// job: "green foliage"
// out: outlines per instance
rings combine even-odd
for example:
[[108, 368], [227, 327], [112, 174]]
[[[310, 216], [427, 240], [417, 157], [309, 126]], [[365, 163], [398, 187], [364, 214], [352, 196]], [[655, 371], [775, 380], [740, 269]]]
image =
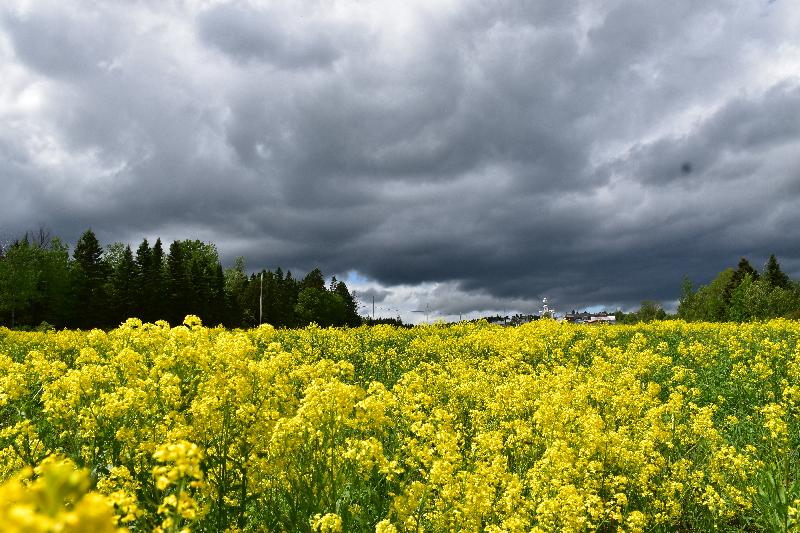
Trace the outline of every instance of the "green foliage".
[[650, 322], [656, 320], [662, 320], [666, 318], [666, 313], [658, 302], [651, 300], [646, 300], [641, 303], [641, 306], [637, 314], [640, 321], [645, 322]]
[[344, 305], [345, 312], [344, 321], [345, 325], [352, 327], [356, 327], [361, 325], [361, 318], [358, 314], [358, 303], [348, 289], [346, 285], [343, 281], [340, 281], [335, 284], [334, 291], [341, 299]]
[[341, 297], [337, 294], [324, 289], [321, 290], [313, 287], [306, 287], [300, 291], [295, 309], [297, 315], [303, 325], [315, 323], [322, 327], [337, 326], [344, 325], [344, 318], [346, 314], [346, 309]]
[[732, 321], [741, 322], [755, 320], [764, 320], [777, 317], [800, 318], [800, 292], [780, 267], [772, 254], [761, 277], [752, 267], [746, 258], [741, 258], [737, 266], [737, 270], [727, 269], [722, 272], [709, 284], [701, 287], [695, 292], [690, 280], [684, 278], [677, 316], [688, 321]]
[[762, 531], [779, 532], [797, 531], [800, 524], [791, 511], [793, 503], [800, 499], [800, 479], [797, 472], [791, 472], [791, 477], [785, 475], [785, 465], [773, 466], [759, 473], [757, 479], [758, 483], [757, 494], [755, 500], [755, 507], [758, 511], [758, 525]]
[[774, 254], [771, 254], [765, 268], [764, 277], [765, 281], [772, 287], [778, 287], [784, 289], [788, 289], [790, 286], [790, 279], [781, 269]]
[[170, 246], [167, 261], [166, 282], [168, 299], [167, 297], [168, 307], [166, 313], [166, 317], [172, 324], [179, 324], [183, 316], [188, 315], [189, 304], [187, 296], [190, 289], [190, 282], [187, 262], [184, 256], [184, 248], [180, 245], [180, 241], [174, 241]]
[[93, 231], [89, 228], [77, 241], [73, 255], [76, 264], [83, 272], [87, 277], [93, 280], [101, 279], [106, 271], [106, 265], [103, 261], [103, 256], [104, 252], [97, 239]]
[[137, 310], [137, 303], [138, 289], [137, 285], [138, 271], [130, 246], [125, 246], [120, 257], [117, 261], [113, 271], [111, 291], [112, 299], [112, 310], [115, 322], [120, 323], [124, 322], [126, 319], [136, 315]]
[[616, 319], [616, 323], [621, 324], [634, 324], [642, 322], [651, 322], [655, 320], [666, 320], [668, 316], [661, 304], [653, 300], [646, 300], [641, 302], [640, 309], [629, 313], [625, 313], [620, 310], [614, 313]]
[[69, 254], [67, 246], [58, 239], [54, 238], [46, 245], [39, 245], [37, 252], [40, 276], [36, 297], [33, 302], [30, 324], [45, 322], [53, 324], [66, 324], [73, 312], [74, 304], [72, 299]]
[[302, 282], [302, 288], [310, 288], [315, 289], [321, 291], [325, 291], [325, 280], [323, 275], [319, 268], [315, 268], [310, 272], [305, 277]]
[[[684, 293], [678, 309], [678, 318], [690, 321], [718, 321], [725, 320], [727, 304], [725, 298], [725, 291], [734, 275], [734, 270], [726, 269], [707, 285], [701, 287], [695, 292]], [[690, 288], [685, 286], [685, 291]]]
[[15, 324], [17, 315], [32, 304], [37, 294], [37, 288], [41, 274], [37, 258], [37, 249], [30, 245], [26, 240], [12, 246], [0, 261], [0, 310], [10, 312], [12, 328]]
[[109, 270], [108, 265], [104, 258], [104, 252], [93, 232], [90, 228], [80, 238], [76, 244], [73, 254], [73, 288], [76, 301], [80, 303], [75, 312], [75, 323], [78, 327], [88, 329], [94, 327], [100, 327], [109, 325], [108, 306], [108, 297], [106, 283]]
[[[248, 275], [243, 257], [237, 258], [233, 267], [223, 270], [215, 244], [195, 240], [174, 240], [165, 256], [160, 238], [152, 245], [144, 238], [134, 253], [129, 244], [113, 243], [103, 249], [93, 231], [87, 230], [78, 241], [71, 261], [67, 247], [55, 238], [48, 241], [48, 234], [42, 231], [33, 245], [26, 237], [4, 250], [0, 248], [0, 324], [32, 326], [44, 322], [57, 327], [110, 328], [133, 316], [149, 322], [165, 320], [174, 325], [180, 324], [187, 314], [197, 315], [207, 324], [241, 327], [256, 326], [259, 320], [259, 307], [263, 310], [261, 321], [279, 327], [291, 327], [312, 322], [326, 326], [359, 326], [362, 321], [354, 298], [344, 283], [333, 278], [327, 286], [320, 268], [313, 270], [300, 281], [279, 269]], [[300, 300], [300, 292], [305, 289], [310, 290]]]
[[[243, 317], [242, 309], [247, 307], [243, 300], [248, 284], [247, 275], [245, 269], [245, 262], [243, 257], [236, 257], [234, 266], [224, 270], [224, 286], [226, 297], [230, 304], [232, 318], [235, 322], [242, 323]], [[252, 325], [252, 315], [247, 317]]]

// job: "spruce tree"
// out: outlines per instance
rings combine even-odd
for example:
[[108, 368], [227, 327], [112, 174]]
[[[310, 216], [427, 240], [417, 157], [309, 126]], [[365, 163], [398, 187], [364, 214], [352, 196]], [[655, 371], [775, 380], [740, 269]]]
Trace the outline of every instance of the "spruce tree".
[[773, 287], [777, 287], [785, 289], [789, 287], [790, 283], [790, 279], [781, 269], [774, 254], [771, 254], [765, 268], [763, 277], [768, 284]]
[[225, 281], [223, 268], [221, 264], [217, 263], [214, 274], [212, 289], [212, 298], [210, 314], [210, 321], [209, 325], [217, 325], [219, 324], [230, 325], [226, 322], [227, 318], [227, 309], [225, 291]]
[[305, 276], [305, 277], [302, 281], [302, 289], [310, 288], [322, 291], [326, 290], [324, 276], [319, 268], [315, 268]]
[[198, 316], [204, 321], [208, 321], [208, 305], [210, 301], [210, 284], [205, 272], [201, 264], [196, 258], [190, 261], [188, 270], [190, 283], [190, 289], [188, 292], [189, 299], [188, 306], [188, 312]]
[[76, 322], [79, 327], [86, 328], [101, 327], [110, 323], [108, 299], [105, 289], [107, 278], [107, 269], [103, 257], [103, 250], [94, 234], [90, 228], [80, 238], [76, 244], [73, 254], [75, 269], [74, 268], [76, 301], [80, 303], [76, 310]]
[[130, 246], [126, 246], [113, 274], [112, 281], [112, 307], [116, 323], [120, 323], [129, 318], [134, 317], [138, 309], [138, 287], [139, 278], [137, 265], [134, 259]]
[[335, 293], [340, 297], [344, 304], [345, 315], [342, 322], [345, 325], [352, 327], [356, 327], [362, 324], [361, 318], [358, 314], [358, 305], [355, 299], [346, 286], [345, 282], [339, 280], [335, 287]]
[[167, 290], [164, 269], [165, 258], [161, 240], [158, 237], [152, 248], [151, 262], [149, 266], [148, 275], [148, 282], [149, 288], [148, 299], [148, 308], [151, 316], [151, 320], [168, 320], [167, 313], [167, 306], [165, 302], [164, 295]]
[[755, 268], [754, 269], [749, 262], [745, 257], [741, 257], [738, 264], [734, 275], [737, 283], [739, 283], [744, 280], [745, 275], [750, 274], [753, 281], [757, 281], [759, 279], [759, 275]]
[[724, 289], [723, 298], [726, 308], [731, 300], [731, 296], [733, 292], [745, 278], [749, 274], [752, 281], [756, 281], [760, 278], [758, 272], [756, 271], [745, 257], [741, 257], [731, 279]]
[[136, 315], [144, 321], [150, 322], [153, 321], [152, 311], [150, 307], [152, 289], [151, 284], [150, 273], [152, 262], [152, 251], [146, 238], [145, 238], [137, 249], [135, 261], [137, 273]]
[[171, 324], [176, 325], [181, 324], [188, 313], [188, 309], [186, 304], [190, 297], [189, 292], [189, 284], [187, 267], [180, 241], [173, 241], [169, 249], [169, 254], [167, 258], [167, 301], [166, 318]]

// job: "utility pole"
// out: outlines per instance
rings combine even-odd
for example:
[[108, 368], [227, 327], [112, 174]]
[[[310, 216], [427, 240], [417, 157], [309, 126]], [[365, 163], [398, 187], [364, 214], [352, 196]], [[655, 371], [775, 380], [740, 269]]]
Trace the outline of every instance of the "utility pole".
[[426, 317], [426, 323], [430, 322], [429, 321], [429, 316], [430, 308], [429, 304], [426, 304], [426, 306], [425, 310], [413, 310], [412, 313], [425, 313]]
[[259, 325], [263, 324], [262, 323], [263, 309], [263, 269], [260, 276], [260, 285], [259, 308]]
[[373, 294], [372, 299], [372, 318], [374, 322], [375, 316], [375, 298]]

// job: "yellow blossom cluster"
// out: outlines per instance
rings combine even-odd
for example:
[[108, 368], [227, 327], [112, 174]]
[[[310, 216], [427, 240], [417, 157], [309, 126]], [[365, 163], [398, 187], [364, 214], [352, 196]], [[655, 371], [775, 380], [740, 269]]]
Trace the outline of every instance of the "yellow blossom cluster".
[[85, 471], [77, 469], [71, 461], [53, 456], [44, 460], [35, 468], [26, 468], [0, 486], [0, 528], [7, 533], [99, 533], [119, 531], [115, 526], [111, 501], [99, 494], [88, 492], [89, 478]]
[[136, 531], [360, 531], [379, 532], [428, 531], [547, 532], [552, 531], [785, 530], [797, 527], [800, 496], [800, 323], [784, 320], [747, 324], [691, 324], [675, 321], [633, 326], [595, 327], [540, 321], [509, 329], [485, 323], [423, 326], [407, 329], [384, 326], [338, 329], [277, 330], [267, 325], [249, 331], [204, 327], [197, 317], [189, 317], [180, 327], [131, 319], [115, 330], [22, 332], [0, 328], [0, 501], [0, 521], [23, 531], [99, 531], [121, 527]]

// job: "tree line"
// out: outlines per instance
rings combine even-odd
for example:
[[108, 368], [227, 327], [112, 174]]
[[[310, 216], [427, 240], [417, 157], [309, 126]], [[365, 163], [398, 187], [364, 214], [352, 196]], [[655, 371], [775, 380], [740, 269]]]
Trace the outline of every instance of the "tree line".
[[736, 268], [726, 268], [707, 284], [696, 288], [688, 277], [684, 277], [677, 312], [673, 315], [668, 314], [662, 307], [660, 303], [652, 300], [643, 301], [639, 310], [629, 313], [619, 311], [615, 313], [618, 323], [650, 322], [654, 320], [677, 319], [714, 322], [724, 321], [741, 322], [783, 317], [793, 319], [800, 319], [800, 282], [791, 279], [781, 268], [776, 256], [772, 254], [760, 273], [753, 267], [747, 258], [741, 257]]
[[688, 278], [684, 279], [676, 317], [691, 321], [736, 321], [740, 322], [781, 317], [796, 319], [800, 318], [800, 284], [783, 272], [774, 254], [769, 259], [761, 272], [757, 271], [744, 256], [740, 259], [736, 269], [728, 268], [719, 273], [711, 282], [696, 289]]
[[234, 267], [223, 270], [215, 244], [195, 240], [175, 240], [165, 251], [160, 238], [151, 245], [145, 238], [134, 252], [129, 244], [115, 243], [103, 248], [92, 231], [88, 229], [76, 243], [71, 255], [65, 242], [41, 229], [34, 235], [28, 234], [0, 248], [0, 324], [16, 327], [49, 326], [87, 329], [115, 327], [128, 318], [136, 317], [149, 322], [165, 320], [173, 325], [180, 324], [187, 314], [198, 315], [206, 324], [230, 327], [252, 327], [261, 321], [279, 327], [299, 327], [314, 322], [322, 326], [357, 326], [362, 322], [355, 299], [344, 282], [333, 279], [327, 284], [321, 270], [316, 268], [301, 279], [294, 278], [290, 272], [264, 270], [248, 275], [243, 258], [237, 258]]

